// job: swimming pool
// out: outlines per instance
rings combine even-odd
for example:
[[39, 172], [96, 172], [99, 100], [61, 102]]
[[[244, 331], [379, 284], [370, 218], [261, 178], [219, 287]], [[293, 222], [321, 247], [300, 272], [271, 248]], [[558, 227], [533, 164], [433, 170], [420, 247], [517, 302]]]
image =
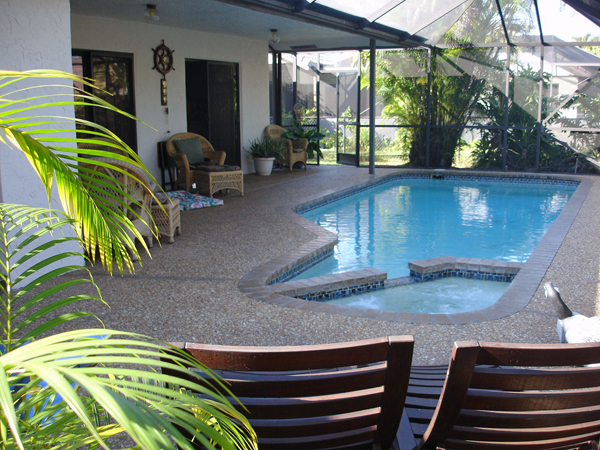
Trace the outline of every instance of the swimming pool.
[[[254, 267], [239, 280], [238, 289], [251, 299], [279, 307], [300, 309], [307, 311], [403, 323], [434, 324], [465, 324], [499, 319], [517, 313], [527, 306], [540, 286], [545, 275], [595, 182], [592, 178], [579, 175], [489, 172], [458, 170], [399, 169], [393, 172], [382, 171], [367, 180], [357, 172], [359, 176], [348, 180], [335, 189], [323, 191], [316, 195], [281, 205], [276, 209], [285, 219], [294, 224], [289, 231], [295, 233], [296, 226], [303, 228], [305, 232], [302, 242], [290, 250]], [[300, 215], [317, 208], [394, 181], [420, 178], [425, 179], [441, 176], [450, 179], [464, 179], [484, 183], [504, 180], [508, 183], [533, 183], [566, 184], [576, 189], [558, 218], [530, 255], [526, 263], [515, 263], [500, 261], [501, 265], [520, 265], [520, 270], [498, 302], [489, 307], [464, 313], [450, 314], [433, 314], [397, 312], [335, 305], [325, 301], [311, 301], [337, 294], [339, 290], [352, 291], [368, 290], [365, 285], [387, 284], [387, 273], [373, 269], [367, 269], [300, 280], [294, 278], [300, 273], [331, 255], [337, 242], [337, 235], [319, 226]]]
[[525, 262], [568, 201], [577, 187], [571, 184], [552, 184], [532, 181], [518, 183], [502, 181], [419, 179], [399, 179], [305, 212], [301, 215], [320, 226], [337, 234], [339, 240], [332, 255], [298, 275], [295, 280], [371, 267], [387, 272], [389, 278], [409, 276], [408, 262], [441, 256], [450, 256], [520, 262]]

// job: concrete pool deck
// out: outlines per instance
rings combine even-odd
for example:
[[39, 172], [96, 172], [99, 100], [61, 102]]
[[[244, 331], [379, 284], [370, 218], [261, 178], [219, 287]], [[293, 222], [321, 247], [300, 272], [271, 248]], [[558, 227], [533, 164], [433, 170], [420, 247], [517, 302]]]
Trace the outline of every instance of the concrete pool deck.
[[[110, 277], [98, 267], [92, 267], [92, 274], [110, 308], [88, 301], [84, 309], [97, 314], [106, 327], [147, 334], [168, 341], [182, 341], [234, 345], [297, 345], [347, 341], [380, 336], [410, 334], [416, 338], [414, 364], [446, 364], [454, 341], [471, 339], [504, 342], [557, 343], [556, 320], [552, 306], [545, 298], [542, 286], [544, 282], [551, 281], [560, 288], [564, 299], [572, 309], [586, 315], [597, 315], [600, 310], [598, 289], [600, 255], [600, 176], [582, 176], [577, 178], [585, 181], [589, 193], [581, 197], [581, 209], [568, 211], [569, 220], [560, 226], [563, 237], [549, 237], [554, 250], [538, 246], [531, 259], [537, 254], [548, 263], [545, 267], [536, 263], [531, 266], [532, 276], [521, 278], [531, 300], [517, 312], [509, 312], [501, 318], [477, 322], [440, 324], [424, 321], [373, 320], [381, 311], [372, 311], [363, 316], [350, 311], [346, 314], [331, 314], [304, 301], [286, 297], [288, 302], [305, 302], [298, 307], [283, 307], [248, 296], [248, 275], [281, 258], [304, 256], [303, 247], [326, 245], [332, 236], [299, 224], [304, 219], [291, 212], [289, 205], [298, 204], [329, 193], [372, 181], [398, 171], [393, 169], [376, 169], [376, 175], [368, 175], [368, 169], [342, 166], [309, 166], [308, 170], [276, 171], [269, 177], [245, 176], [245, 196], [223, 195], [224, 206], [181, 212], [182, 236], [176, 236], [173, 246], [165, 243], [152, 249], [152, 257], [142, 255], [143, 267], [137, 269], [136, 274]], [[68, 325], [79, 328], [97, 326], [93, 319], [83, 318]], [[81, 303], [74, 310], [83, 310]]]

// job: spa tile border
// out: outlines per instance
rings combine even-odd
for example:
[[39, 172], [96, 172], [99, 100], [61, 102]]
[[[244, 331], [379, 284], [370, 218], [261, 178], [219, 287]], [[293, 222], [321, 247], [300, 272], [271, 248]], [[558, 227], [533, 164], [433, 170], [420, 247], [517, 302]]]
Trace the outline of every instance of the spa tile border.
[[[592, 186], [592, 180], [585, 176], [554, 174], [464, 171], [460, 170], [424, 170], [404, 169], [389, 175], [373, 176], [372, 180], [341, 190], [331, 190], [297, 203], [279, 206], [278, 212], [314, 235], [314, 239], [291, 251], [269, 261], [255, 268], [242, 277], [238, 284], [238, 289], [250, 298], [277, 306], [370, 319], [407, 323], [430, 324], [465, 324], [499, 319], [517, 313], [526, 307], [535, 293], [571, 226]], [[539, 183], [579, 185], [559, 216], [537, 246], [500, 299], [493, 305], [483, 309], [458, 314], [425, 314], [401, 313], [327, 304], [326, 302], [312, 301], [291, 297], [280, 292], [280, 283], [274, 280], [290, 280], [288, 275], [301, 266], [307, 268], [311, 261], [315, 261], [327, 252], [332, 252], [337, 242], [337, 236], [298, 214], [314, 208], [394, 180], [404, 178], [440, 178], [461, 180], [500, 181], [515, 183]]]
[[426, 282], [442, 278], [453, 277], [487, 281], [512, 282], [524, 264], [514, 262], [494, 260], [444, 256], [409, 262], [408, 267], [410, 271], [410, 278], [415, 282]]

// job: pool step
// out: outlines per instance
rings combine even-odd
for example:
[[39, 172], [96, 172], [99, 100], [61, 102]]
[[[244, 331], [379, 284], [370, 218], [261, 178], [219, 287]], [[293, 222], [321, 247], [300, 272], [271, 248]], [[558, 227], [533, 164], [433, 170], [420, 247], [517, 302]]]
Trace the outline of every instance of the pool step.
[[436, 279], [448, 277], [455, 277], [491, 281], [496, 281], [511, 282], [523, 266], [523, 263], [495, 260], [458, 257], [437, 257], [433, 258], [409, 262], [408, 267], [410, 271], [410, 276], [415, 282], [428, 281]]
[[378, 290], [384, 288], [387, 277], [387, 273], [379, 270], [370, 268], [310, 278], [269, 285], [272, 292], [287, 296], [306, 300], [319, 301], [324, 301], [356, 294]]

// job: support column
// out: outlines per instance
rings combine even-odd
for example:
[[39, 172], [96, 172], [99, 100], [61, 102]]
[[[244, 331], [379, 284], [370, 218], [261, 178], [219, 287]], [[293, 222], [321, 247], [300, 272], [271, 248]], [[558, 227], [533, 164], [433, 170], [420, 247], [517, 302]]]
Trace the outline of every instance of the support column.
[[376, 95], [376, 39], [370, 39], [370, 95], [369, 100], [370, 104], [369, 119], [369, 128], [370, 132], [369, 141], [369, 174], [375, 174], [375, 117]]
[[544, 61], [544, 53], [545, 47], [542, 45], [540, 48], [540, 64], [539, 87], [538, 112], [537, 125], [536, 155], [535, 166], [535, 170], [538, 171], [539, 169], [540, 154], [541, 148], [541, 135], [543, 128], [542, 124], [543, 102], [543, 93], [544, 83], [543, 79]]
[[431, 100], [432, 78], [432, 52], [430, 47], [428, 50], [428, 58], [427, 81], [427, 102], [426, 125], [426, 167], [430, 167], [430, 160], [431, 138]]
[[502, 170], [507, 171], [507, 161], [508, 139], [508, 123], [509, 113], [510, 91], [510, 70], [511, 48], [510, 44], [507, 48], [506, 75], [506, 83], [505, 87], [506, 91], [505, 96], [505, 114], [503, 132]]

